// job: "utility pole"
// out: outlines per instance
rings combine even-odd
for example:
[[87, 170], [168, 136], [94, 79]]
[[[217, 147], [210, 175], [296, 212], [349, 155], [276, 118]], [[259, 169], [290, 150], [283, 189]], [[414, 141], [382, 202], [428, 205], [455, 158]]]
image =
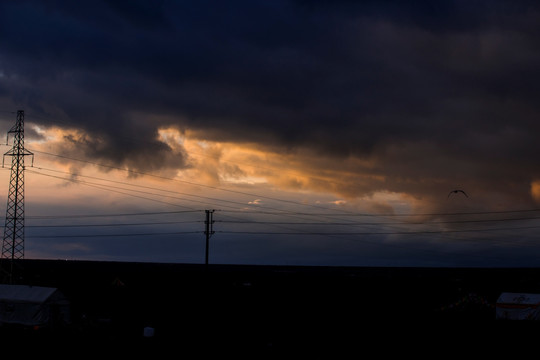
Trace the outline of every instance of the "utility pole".
[[[14, 260], [24, 258], [24, 157], [28, 155], [32, 155], [32, 160], [34, 154], [24, 148], [24, 111], [18, 109], [16, 123], [7, 134], [7, 140], [9, 140], [9, 134], [14, 134], [12, 150], [7, 151], [4, 155], [4, 159], [6, 155], [12, 157], [11, 171], [7, 203], [3, 242], [0, 261], [9, 260], [9, 267], [7, 268], [2, 264], [1, 268], [8, 279], [9, 283], [13, 283], [13, 266]], [[3, 160], [2, 166], [5, 164]]]
[[205, 210], [206, 214], [205, 227], [206, 243], [205, 260], [205, 264], [208, 265], [209, 251], [209, 240], [212, 234], [214, 234], [213, 227], [213, 216], [214, 210]]

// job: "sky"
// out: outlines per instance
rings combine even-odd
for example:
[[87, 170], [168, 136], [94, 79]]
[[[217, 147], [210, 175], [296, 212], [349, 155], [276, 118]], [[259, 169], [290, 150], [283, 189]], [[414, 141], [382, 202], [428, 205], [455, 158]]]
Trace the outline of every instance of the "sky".
[[[235, 264], [341, 266], [540, 267], [540, 140], [540, 4], [535, 1], [305, 1], [301, 0], [201, 1], [67, 1], [7, 0], [0, 2], [0, 138], [5, 133], [4, 153], [14, 145], [8, 132], [15, 124], [17, 110], [24, 110], [25, 148], [34, 155], [25, 157], [25, 258], [188, 263], [205, 263], [207, 250], [210, 263]], [[0, 175], [0, 213], [7, 203], [11, 157], [5, 156]], [[213, 222], [205, 235], [207, 211]]]

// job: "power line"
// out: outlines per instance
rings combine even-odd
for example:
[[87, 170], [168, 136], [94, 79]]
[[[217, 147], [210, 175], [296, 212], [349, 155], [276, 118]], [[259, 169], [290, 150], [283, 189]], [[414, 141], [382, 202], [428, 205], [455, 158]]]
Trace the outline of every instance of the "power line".
[[159, 215], [171, 214], [190, 213], [196, 212], [200, 212], [203, 210], [186, 210], [182, 211], [170, 211], [154, 212], [132, 213], [117, 213], [95, 214], [73, 215], [43, 215], [27, 216], [27, 219], [51, 219], [74, 218], [81, 218], [104, 217], [113, 217], [136, 216]]
[[215, 222], [241, 224], [257, 224], [280, 225], [299, 225], [322, 226], [359, 226], [368, 225], [372, 226], [381, 225], [420, 225], [443, 224], [477, 223], [496, 222], [521, 221], [532, 220], [539, 220], [540, 217], [527, 217], [525, 218], [512, 218], [494, 219], [460, 220], [441, 221], [409, 222], [358, 222], [354, 223], [346, 222], [289, 222], [267, 221], [252, 221], [248, 220], [242, 221], [218, 220]]
[[[124, 192], [119, 190], [115, 190], [113, 186], [105, 187], [100, 184], [92, 183], [85, 181], [77, 179], [64, 178], [57, 176], [42, 173], [31, 170], [28, 170], [29, 172], [44, 176], [50, 177], [72, 182], [91, 187], [107, 191], [121, 194], [138, 198], [147, 200], [161, 203], [174, 206], [192, 209], [192, 208], [186, 206], [168, 202], [158, 200], [142, 196]], [[151, 193], [135, 190], [129, 190], [127, 191], [131, 191], [156, 195]], [[122, 190], [128, 190], [124, 189]]]
[[127, 237], [150, 236], [161, 236], [170, 235], [193, 234], [202, 234], [202, 231], [178, 231], [176, 232], [165, 232], [159, 233], [161, 232], [145, 233], [133, 233], [111, 234], [84, 234], [62, 235], [34, 235], [28, 237], [30, 238], [88, 238], [111, 237]]
[[[29, 170], [30, 172], [45, 176], [56, 178], [67, 181], [74, 182], [84, 185], [104, 190], [118, 193], [154, 201], [161, 201], [141, 196], [134, 195], [117, 190], [113, 190], [112, 188], [160, 196], [166, 196], [164, 195], [149, 193], [144, 191], [134, 190], [113, 186], [103, 187], [103, 185], [72, 178], [65, 178], [53, 175], [41, 173], [41, 172], [33, 170]], [[157, 189], [151, 187], [138, 185], [129, 184], [122, 182], [76, 174], [66, 173], [70, 175], [75, 175], [78, 177], [86, 177], [99, 180], [101, 181], [117, 183], [130, 186], [156, 190], [171, 193], [178, 193], [180, 192]], [[296, 215], [292, 212], [288, 210], [282, 210], [273, 208], [266, 205], [253, 204], [249, 206], [262, 208], [273, 209], [277, 211], [281, 214], [298, 217], [302, 215]], [[245, 208], [246, 204], [230, 200], [226, 200], [214, 198], [198, 196], [202, 198], [213, 199], [214, 201], [218, 201], [240, 205]], [[180, 199], [214, 206], [215, 204], [206, 202], [182, 198], [177, 198]], [[168, 204], [188, 208], [188, 207], [166, 202], [162, 202]], [[233, 206], [220, 205], [223, 207], [231, 207]], [[54, 172], [61, 172], [56, 170], [49, 170]], [[191, 196], [196, 196], [198, 195], [185, 194]], [[50, 169], [37, 168], [39, 169], [48, 170]], [[238, 208], [232, 208], [236, 210]]]
[[274, 201], [292, 204], [301, 206], [305, 206], [334, 211], [338, 211], [335, 209], [318, 205], [301, 203], [296, 201], [277, 198], [258, 194], [256, 194], [229, 189], [225, 189], [221, 187], [208, 185], [174, 178], [170, 178], [129, 169], [126, 169], [110, 165], [106, 165], [86, 160], [78, 159], [56, 154], [35, 150], [34, 152], [43, 154], [86, 163], [101, 167], [127, 172], [136, 175], [140, 175], [184, 183], [190, 185], [208, 188], [221, 191], [259, 198], [262, 198]]
[[[505, 210], [497, 211], [489, 211], [467, 212], [439, 213], [424, 213], [408, 214], [392, 213], [384, 214], [362, 213], [345, 212], [337, 213], [316, 213], [293, 211], [272, 212], [268, 211], [250, 211], [250, 213], [273, 215], [281, 215], [284, 213], [300, 215], [323, 216], [334, 217], [338, 216], [347, 217], [406, 217], [449, 216], [472, 215], [502, 214], [533, 212], [540, 212], [540, 208], [534, 208], [530, 209]], [[247, 211], [241, 210], [222, 210], [228, 212], [244, 213]]]
[[[108, 182], [135, 187], [154, 190], [172, 194], [176, 194], [198, 198], [211, 200], [234, 204], [244, 206], [247, 204], [239, 202], [236, 201], [216, 198], [186, 193], [185, 192], [173, 191], [164, 189], [141, 185], [132, 184], [120, 181], [113, 180], [107, 179], [91, 176], [79, 174], [75, 174], [46, 168], [38, 167], [38, 169], [48, 171], [60, 173], [68, 175], [97, 180]], [[202, 204], [211, 205], [215, 205], [215, 204], [207, 202], [196, 200], [180, 198], [187, 201], [197, 202]], [[32, 172], [46, 176], [54, 177], [55, 176], [34, 171]], [[72, 181], [72, 178], [67, 178], [57, 177], [56, 178], [68, 181]], [[121, 188], [125, 190], [132, 191], [125, 188]], [[158, 195], [161, 196], [166, 196], [164, 195]]]
[[[471, 229], [467, 230], [448, 230], [416, 231], [366, 232], [354, 232], [350, 233], [340, 232], [312, 232], [308, 231], [266, 232], [244, 232], [238, 231], [229, 233], [258, 234], [262, 235], [266, 234], [279, 235], [296, 235], [300, 234], [309, 235], [332, 236], [341, 236], [346, 234], [355, 235], [368, 235], [372, 234], [385, 235], [400, 235], [423, 234], [435, 234], [458, 233], [477, 231], [496, 231], [505, 229]], [[483, 220], [459, 220], [451, 221], [425, 222], [409, 223], [405, 222], [395, 223], [340, 223], [324, 222], [319, 224], [333, 225], [332, 224], [340, 225], [367, 226], [382, 225], [387, 226], [396, 225], [407, 226], [416, 224], [421, 225], [426, 225], [475, 222], [506, 221], [519, 220], [517, 219], [485, 219]], [[535, 211], [539, 209], [528, 209], [526, 210], [494, 211], [486, 212], [464, 213], [448, 213], [443, 215], [499, 214], [504, 213], [519, 213]], [[305, 216], [318, 216], [322, 215], [327, 216], [332, 215], [336, 216], [338, 214], [320, 213], [311, 213], [291, 212]], [[266, 224], [273, 225], [298, 225], [303, 223], [295, 222], [266, 222]], [[360, 214], [342, 213], [341, 216], [380, 216], [373, 214]], [[528, 218], [522, 218], [522, 220], [534, 220], [535, 218], [530, 217]], [[239, 223], [242, 221], [229, 221], [229, 223]], [[61, 179], [71, 181], [74, 179]], [[220, 233], [228, 233], [225, 231], [220, 231]], [[278, 214], [283, 215], [282, 210]], [[99, 179], [105, 181], [109, 181], [106, 179]], [[403, 216], [405, 214], [394, 214]], [[87, 185], [88, 182], [81, 182]], [[103, 188], [100, 184], [98, 188]], [[521, 228], [511, 228], [515, 230]], [[306, 226], [310, 223], [304, 223]], [[125, 183], [117, 182], [125, 185]], [[418, 213], [413, 216], [418, 216]], [[42, 174], [48, 176], [52, 175]], [[127, 184], [131, 186], [136, 185]], [[225, 223], [228, 221], [221, 221]], [[258, 222], [261, 224], [265, 222]], [[245, 221], [242, 222], [249, 223]]]
[[199, 223], [203, 222], [202, 220], [200, 221], [179, 221], [157, 222], [131, 223], [120, 223], [98, 224], [74, 224], [52, 225], [26, 225], [27, 228], [70, 228], [93, 227], [113, 227], [136, 226], [161, 225], [181, 224], [194, 223]]
[[[318, 216], [355, 216], [378, 217], [410, 217], [433, 216], [448, 216], [471, 215], [500, 214], [531, 212], [539, 212], [540, 208], [524, 209], [489, 211], [463, 212], [441, 213], [422, 213], [410, 214], [396, 213], [380, 214], [358, 213], [311, 204], [307, 204], [300, 202], [262, 195], [234, 190], [198, 183], [141, 172], [98, 163], [51, 153], [35, 150], [32, 151], [34, 152], [67, 159], [86, 163], [102, 167], [128, 172], [134, 174], [158, 178], [170, 181], [181, 182], [191, 185], [209, 188], [227, 192], [235, 193], [258, 198], [263, 198], [275, 201], [289, 203], [300, 206], [306, 206], [329, 210], [332, 212], [319, 213], [315, 213], [292, 211], [279, 209], [278, 212], [249, 211], [253, 213], [278, 214], [288, 214]], [[130, 184], [123, 182], [84, 175], [62, 172], [57, 170], [42, 168], [37, 168], [43, 170], [63, 173], [76, 176], [84, 177], [133, 186], [180, 194], [188, 196], [203, 198], [217, 201], [221, 201], [235, 204], [245, 206], [246, 204], [229, 200], [207, 197], [191, 194], [174, 191], [170, 191], [139, 185]], [[251, 204], [251, 206], [268, 208], [269, 207], [258, 204]], [[41, 175], [54, 177], [54, 176], [36, 172]], [[70, 179], [57, 177], [67, 181], [73, 181]], [[236, 210], [238, 212], [246, 212], [241, 210]], [[222, 210], [233, 212], [234, 210]]]
[[[436, 213], [400, 214], [374, 214], [343, 212], [344, 213], [319, 213], [303, 212], [287, 210], [280, 210], [276, 212], [266, 211], [249, 210], [250, 214], [290, 215], [335, 217], [337, 216], [348, 217], [352, 216], [357, 217], [408, 217], [431, 216], [447, 216], [480, 215], [507, 214], [516, 213], [539, 212], [540, 209], [520, 209], [516, 210], [496, 211], [470, 212]], [[238, 205], [244, 206], [247, 204], [234, 201], [195, 195], [182, 192], [166, 190], [153, 187], [134, 184], [91, 176], [76, 174], [50, 169], [39, 168], [38, 169], [71, 175], [124, 185], [159, 191], [174, 194], [178, 194], [202, 198], [217, 201], [221, 201]], [[487, 219], [467, 220], [439, 221], [430, 221], [431, 224], [442, 223], [482, 222], [489, 221], [533, 220], [540, 217], [527, 217], [525, 218]], [[67, 181], [76, 182], [85, 185], [103, 186], [103, 185], [71, 178], [61, 177], [43, 173], [33, 170], [27, 170], [30, 172]], [[423, 221], [421, 222], [377, 223], [373, 223], [373, 225], [383, 224], [387, 225], [396, 224], [427, 224], [428, 222]], [[160, 196], [164, 195], [117, 187], [112, 188]], [[220, 209], [220, 211], [242, 213], [247, 213], [243, 210], [228, 210]], [[178, 198], [179, 199], [213, 205], [213, 203], [203, 202], [190, 199]], [[354, 225], [355, 223], [347, 222], [342, 225]], [[289, 224], [284, 222], [275, 222], [275, 224]], [[264, 205], [256, 204], [252, 206], [264, 207]], [[313, 223], [316, 224], [332, 224], [329, 222], [323, 223]]]
[[306, 236], [304, 235], [331, 236], [353, 236], [384, 235], [410, 235], [433, 234], [458, 233], [479, 232], [501, 231], [535, 229], [540, 228], [540, 224], [539, 226], [531, 226], [515, 227], [501, 228], [479, 229], [444, 230], [422, 231], [395, 231], [387, 232], [383, 231], [377, 232], [313, 232], [309, 231], [293, 232], [270, 232], [248, 231], [216, 231], [217, 233], [232, 234], [257, 235], [299, 235]]

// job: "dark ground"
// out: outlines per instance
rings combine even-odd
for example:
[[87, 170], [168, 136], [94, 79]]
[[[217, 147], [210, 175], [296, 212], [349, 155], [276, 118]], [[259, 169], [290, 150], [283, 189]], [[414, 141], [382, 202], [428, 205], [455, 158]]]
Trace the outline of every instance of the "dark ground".
[[[40, 330], [3, 328], [0, 333], [4, 343], [28, 343], [29, 348], [56, 353], [72, 348], [88, 353], [132, 352], [137, 355], [154, 355], [158, 352], [192, 355], [188, 358], [206, 358], [213, 354], [246, 355], [252, 358], [284, 358], [296, 353], [305, 359], [309, 354], [319, 358], [359, 357], [367, 354], [428, 356], [521, 355], [535, 351], [540, 337], [540, 326], [537, 321], [496, 320], [495, 305], [501, 292], [540, 293], [540, 268], [493, 269], [475, 268], [420, 268], [310, 267], [176, 264], [40, 260], [19, 260], [20, 275], [14, 283], [58, 288], [70, 301], [71, 323], [61, 327]], [[143, 336], [145, 327], [154, 328], [154, 337]]]

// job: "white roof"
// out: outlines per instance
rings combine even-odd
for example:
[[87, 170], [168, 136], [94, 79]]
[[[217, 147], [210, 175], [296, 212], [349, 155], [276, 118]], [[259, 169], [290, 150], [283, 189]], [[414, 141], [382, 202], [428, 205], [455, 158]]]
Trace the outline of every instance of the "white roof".
[[503, 293], [498, 297], [497, 303], [502, 304], [510, 304], [531, 305], [540, 305], [540, 294], [522, 293]]
[[14, 285], [0, 284], [0, 301], [11, 301], [22, 302], [41, 303], [45, 301], [57, 290], [56, 288], [22, 285]]

